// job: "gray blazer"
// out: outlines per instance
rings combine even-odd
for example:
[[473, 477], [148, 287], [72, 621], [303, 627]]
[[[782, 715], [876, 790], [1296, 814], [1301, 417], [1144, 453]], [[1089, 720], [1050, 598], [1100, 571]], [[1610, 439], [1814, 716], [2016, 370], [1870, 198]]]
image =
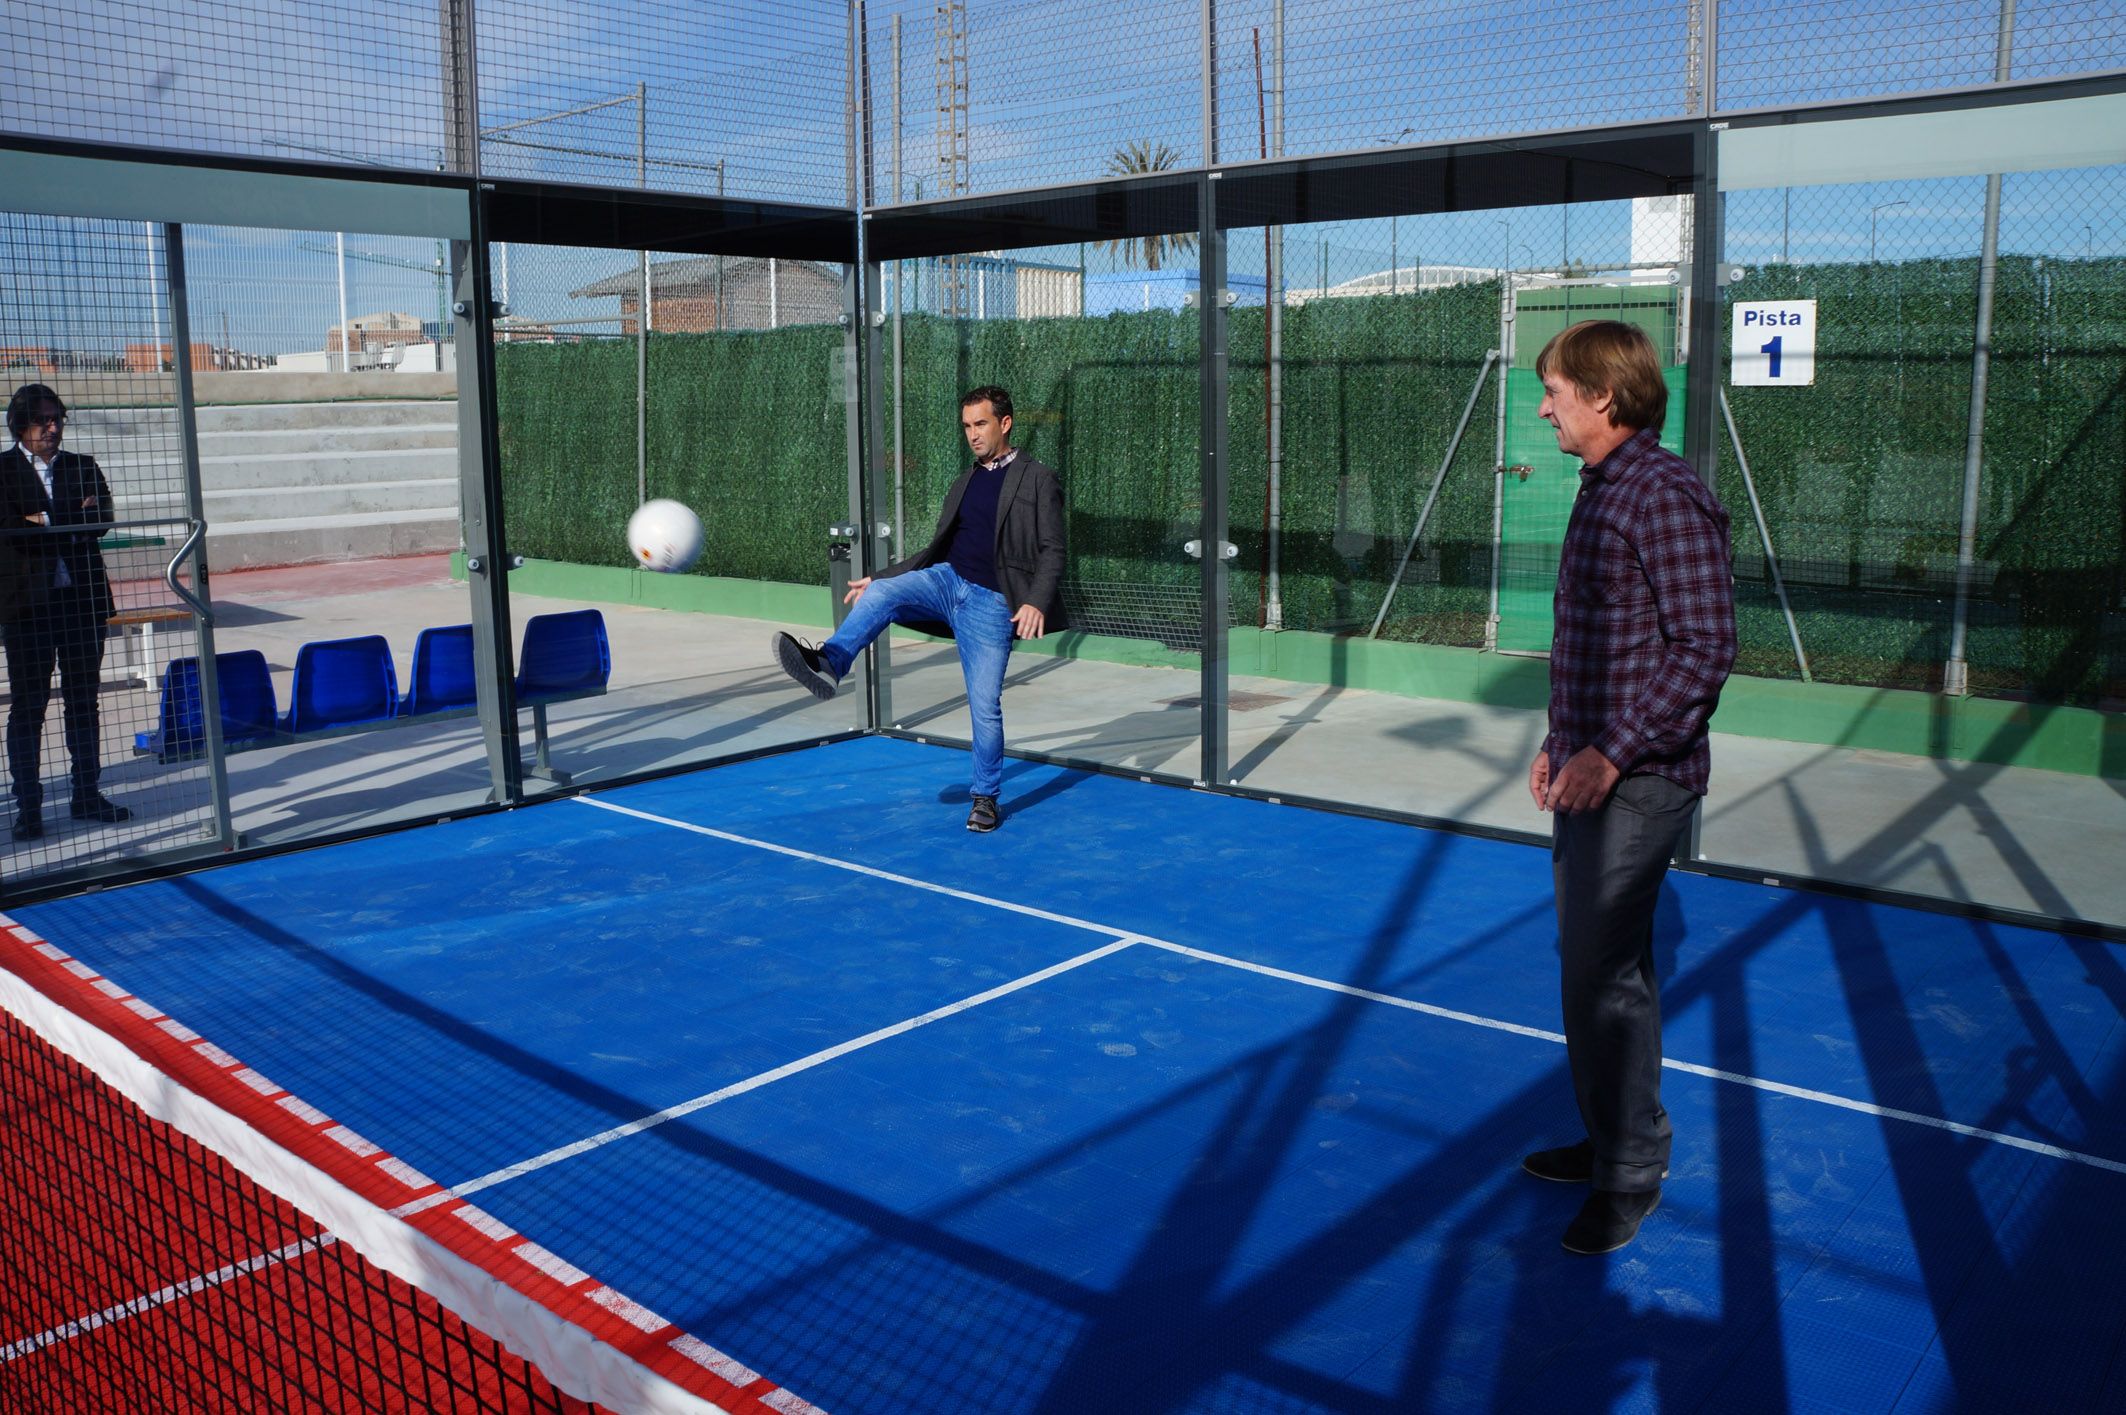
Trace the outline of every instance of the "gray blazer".
[[[999, 495], [995, 534], [995, 564], [1011, 612], [1028, 603], [1043, 612], [1046, 633], [1068, 627], [1059, 591], [1066, 560], [1066, 517], [1060, 480], [1056, 472], [1022, 450], [1005, 471]], [[946, 562], [963, 495], [977, 467], [971, 465], [958, 476], [945, 496], [933, 540], [919, 553], [876, 572], [880, 579]], [[946, 625], [914, 622], [910, 627], [949, 637]]]

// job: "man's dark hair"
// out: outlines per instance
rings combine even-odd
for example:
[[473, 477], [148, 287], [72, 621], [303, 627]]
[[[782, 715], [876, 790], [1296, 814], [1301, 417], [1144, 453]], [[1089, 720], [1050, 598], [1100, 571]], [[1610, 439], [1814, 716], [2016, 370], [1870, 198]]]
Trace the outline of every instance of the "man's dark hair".
[[6, 423], [9, 434], [19, 441], [27, 427], [31, 416], [47, 404], [51, 405], [63, 419], [67, 414], [66, 406], [54, 390], [40, 382], [20, 386], [10, 399], [6, 416]]
[[1014, 415], [1011, 395], [1002, 386], [984, 385], [968, 391], [960, 401], [960, 406], [964, 408], [979, 402], [988, 401], [999, 421]]

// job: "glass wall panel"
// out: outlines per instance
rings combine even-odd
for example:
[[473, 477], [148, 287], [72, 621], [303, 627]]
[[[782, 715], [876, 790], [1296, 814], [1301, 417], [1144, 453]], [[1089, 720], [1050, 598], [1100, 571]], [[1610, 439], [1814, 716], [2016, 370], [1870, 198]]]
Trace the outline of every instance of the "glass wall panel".
[[[443, 711], [413, 695], [424, 663], [423, 631], [469, 623], [472, 599], [454, 567], [462, 547], [459, 382], [447, 241], [437, 238], [195, 225], [183, 229], [192, 376], [214, 613], [214, 647], [223, 702], [231, 820], [243, 844], [264, 844], [438, 814], [484, 802], [490, 787], [479, 719], [467, 702]], [[238, 726], [267, 696], [280, 721], [272, 734]]]
[[1230, 601], [1229, 771], [1232, 782], [1261, 790], [1541, 833], [1548, 827], [1525, 796], [1526, 769], [1545, 733], [1551, 595], [1578, 470], [1534, 414], [1541, 395], [1532, 364], [1544, 341], [1572, 319], [1615, 316], [1647, 326], [1674, 372], [1670, 443], [1681, 446], [1689, 201], [1656, 200], [1423, 215], [1233, 232], [1233, 285], [1280, 290], [1270, 307], [1242, 305], [1231, 319], [1230, 538], [1238, 545]]
[[[1734, 517], [1741, 660], [1716, 720], [1715, 767], [1701, 841], [1704, 857], [1777, 875], [1803, 874], [2114, 924], [2126, 920], [2126, 892], [2116, 885], [2126, 663], [2121, 547], [2126, 547], [2126, 423], [2119, 401], [2126, 384], [2126, 168], [2095, 168], [1733, 191], [1726, 197], [1727, 258], [1747, 272], [1726, 290], [1725, 425], [1717, 488]], [[1800, 310], [1812, 321], [1813, 363], [1769, 371], [1779, 333], [1762, 321], [1766, 310]], [[1988, 279], [1989, 232], [1999, 255]]]
[[[537, 715], [546, 719], [549, 767], [526, 781], [535, 793], [564, 777], [585, 783], [823, 735], [862, 725], [860, 693], [817, 704], [778, 671], [768, 640], [779, 629], [816, 641], [831, 627], [829, 528], [850, 520], [842, 316], [845, 267], [808, 261], [511, 244], [490, 249], [496, 295], [510, 310], [496, 325], [497, 434], [509, 547], [528, 561], [508, 578], [519, 673], [528, 673], [526, 636], [566, 630], [560, 616], [595, 611], [602, 621], [611, 677], [601, 693], [564, 696], [521, 716], [528, 758], [536, 752]], [[696, 513], [706, 534], [700, 558], [681, 574], [638, 569], [628, 539], [629, 518], [646, 500], [674, 500]]]
[[[1192, 780], [1200, 765], [1200, 564], [1185, 547], [1200, 536], [1201, 342], [1196, 237], [1186, 234], [1091, 245], [896, 262], [885, 268], [886, 473], [873, 495], [882, 517], [897, 527], [896, 558], [918, 554], [938, 531], [942, 499], [971, 458], [960, 425], [960, 396], [977, 385], [1001, 385], [1014, 400], [1013, 444], [1059, 472], [1067, 508], [1068, 561], [1061, 593], [1071, 631], [1017, 644], [1004, 697], [1005, 735], [1011, 746]], [[954, 644], [895, 631], [884, 724], [954, 743], [969, 740], [965, 695]]]

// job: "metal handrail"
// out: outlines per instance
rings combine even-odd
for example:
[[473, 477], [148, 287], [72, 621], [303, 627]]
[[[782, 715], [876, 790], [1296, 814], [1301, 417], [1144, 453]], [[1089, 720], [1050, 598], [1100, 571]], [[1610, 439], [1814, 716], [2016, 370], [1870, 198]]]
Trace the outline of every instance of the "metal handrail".
[[210, 607], [178, 581], [178, 571], [184, 561], [198, 546], [206, 534], [206, 523], [200, 519], [184, 522], [191, 527], [187, 537], [165, 569], [164, 579], [171, 592], [188, 605], [203, 623], [211, 623], [212, 617]]

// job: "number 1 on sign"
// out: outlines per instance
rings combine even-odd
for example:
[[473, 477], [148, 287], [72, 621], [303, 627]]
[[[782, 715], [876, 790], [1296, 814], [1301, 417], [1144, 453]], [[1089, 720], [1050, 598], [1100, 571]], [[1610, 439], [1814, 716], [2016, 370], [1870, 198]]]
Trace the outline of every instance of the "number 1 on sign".
[[1779, 378], [1781, 365], [1781, 350], [1783, 335], [1774, 338], [1760, 347], [1760, 352], [1769, 355], [1769, 378], [1774, 379]]

